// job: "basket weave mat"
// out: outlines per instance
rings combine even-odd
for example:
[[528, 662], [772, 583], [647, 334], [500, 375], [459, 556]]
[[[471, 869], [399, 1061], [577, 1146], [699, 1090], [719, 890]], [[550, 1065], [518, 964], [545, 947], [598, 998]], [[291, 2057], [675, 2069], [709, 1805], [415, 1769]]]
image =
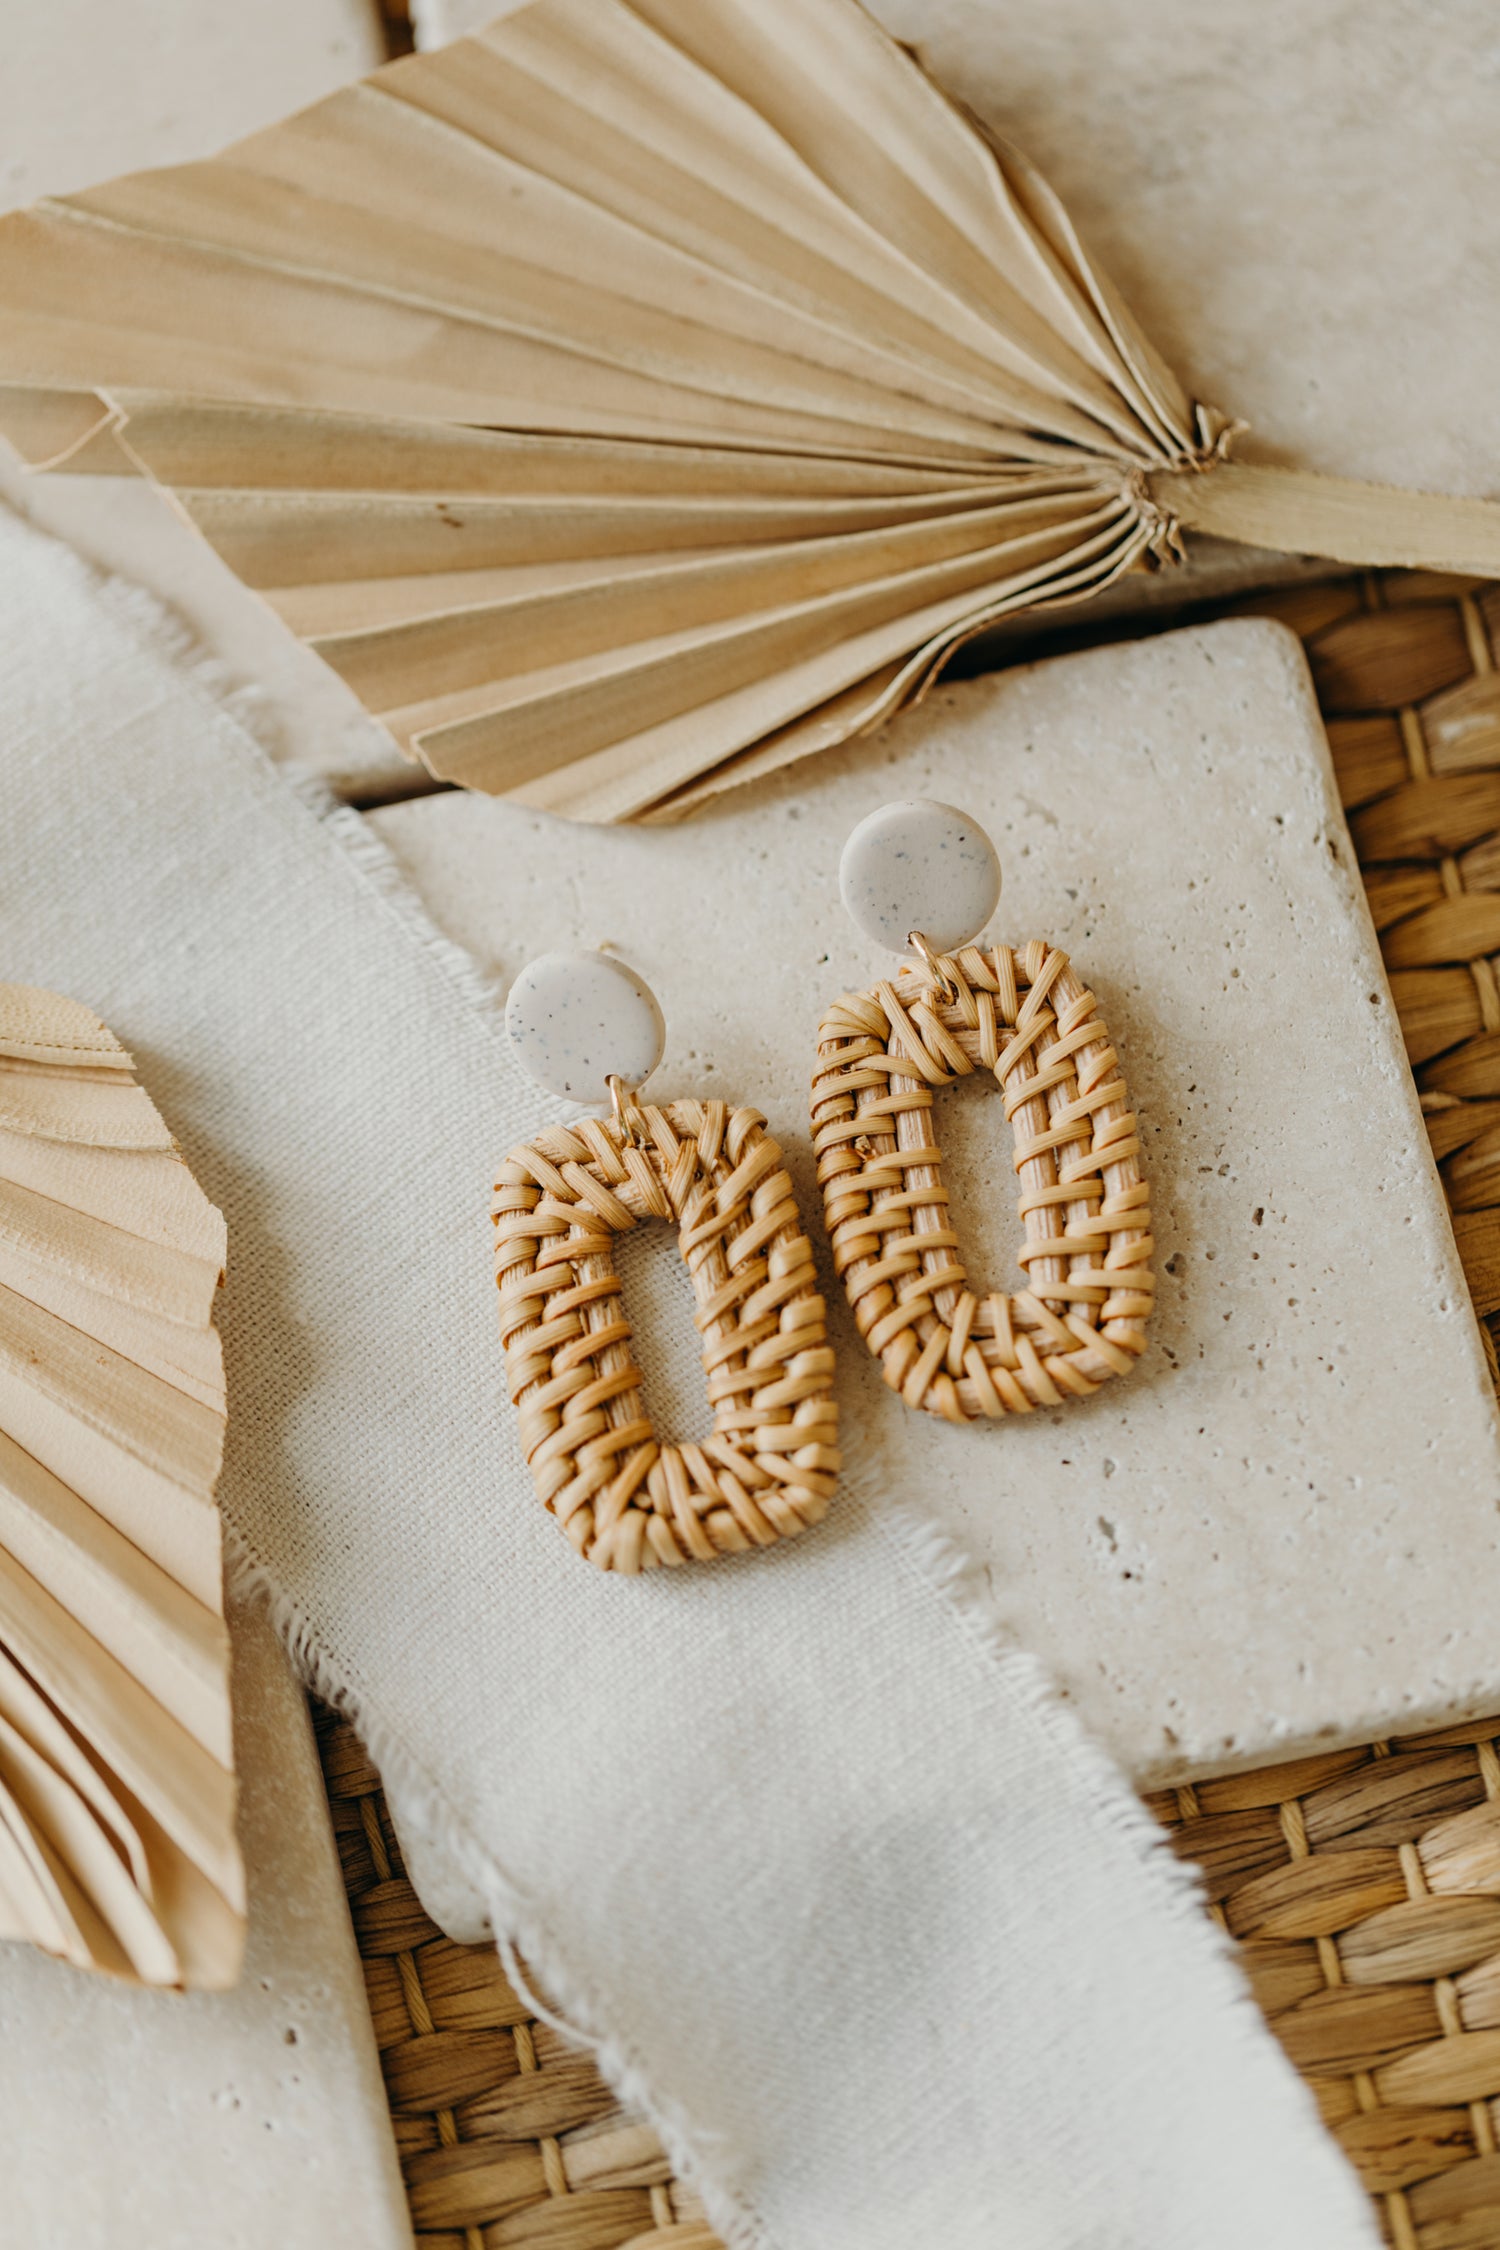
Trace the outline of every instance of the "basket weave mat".
[[[1235, 1938], [1263, 2009], [1365, 2182], [1397, 2250], [1500, 2250], [1500, 1716], [1416, 1739], [1376, 1743], [1159, 1794], [1148, 1800], [1182, 1855], [1203, 1867], [1211, 1912]], [[1500, 1323], [1500, 822], [1500, 589], [1390, 572], [1238, 602], [1236, 613], [1279, 616], [1305, 638], [1353, 833], [1477, 1309], [1489, 1335]], [[676, 2182], [652, 2132], [621, 2110], [591, 2064], [531, 2017], [488, 1948], [454, 1945], [427, 1918], [406, 1879], [376, 1774], [346, 1724], [319, 1714], [324, 1768], [418, 2242], [434, 2250], [718, 2250], [693, 2194]]]

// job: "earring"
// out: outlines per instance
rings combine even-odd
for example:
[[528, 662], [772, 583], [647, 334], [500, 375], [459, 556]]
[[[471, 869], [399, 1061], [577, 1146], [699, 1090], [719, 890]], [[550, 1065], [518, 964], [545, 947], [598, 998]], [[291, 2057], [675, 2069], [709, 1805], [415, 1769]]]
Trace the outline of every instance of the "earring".
[[[802, 1532], [825, 1515], [839, 1465], [825, 1308], [780, 1148], [757, 1110], [697, 1099], [642, 1106], [637, 1089], [659, 1064], [666, 1032], [650, 989], [625, 966], [599, 953], [544, 955], [521, 972], [508, 999], [507, 1028], [522, 1066], [553, 1095], [610, 1100], [610, 1115], [548, 1128], [510, 1154], [497, 1177], [494, 1205], [501, 1334], [522, 1443], [540, 1497], [580, 1554], [600, 1568], [628, 1574], [773, 1544]], [[699, 1443], [663, 1444], [647, 1416], [613, 1252], [616, 1237], [648, 1218], [674, 1222], [695, 1295], [713, 1431]]]
[[[1149, 1191], [1141, 1176], [1136, 1122], [1107, 1027], [1065, 955], [1044, 941], [981, 950], [974, 942], [998, 906], [1002, 874], [993, 845], [977, 824], [953, 808], [921, 799], [889, 805], [864, 819], [849, 837], [840, 861], [840, 895], [862, 933], [893, 950], [916, 952], [894, 979], [834, 1002], [820, 1026], [811, 1118], [828, 1235], [858, 1328], [904, 1402], [958, 1423], [1057, 1405], [1129, 1370], [1144, 1348], [1154, 1289]], [[951, 1226], [932, 1112], [934, 1090], [980, 1068], [994, 1071], [1013, 1130], [1026, 1286], [1016, 1294], [975, 1294]]]

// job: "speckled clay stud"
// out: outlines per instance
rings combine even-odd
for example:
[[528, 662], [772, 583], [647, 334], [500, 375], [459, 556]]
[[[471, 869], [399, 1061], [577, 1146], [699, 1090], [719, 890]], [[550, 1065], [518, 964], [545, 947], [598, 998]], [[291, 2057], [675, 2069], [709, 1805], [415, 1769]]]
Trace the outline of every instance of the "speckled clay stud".
[[[610, 1103], [611, 1115], [546, 1129], [510, 1155], [498, 1175], [494, 1205], [502, 1339], [525, 1452], [540, 1496], [579, 1553], [600, 1568], [627, 1573], [769, 1545], [805, 1530], [826, 1512], [839, 1463], [825, 1308], [781, 1152], [759, 1112], [711, 1100], [642, 1104], [638, 1088], [661, 1060], [663, 1017], [649, 989], [624, 965], [598, 954], [544, 956], [521, 973], [511, 994], [506, 1020], [520, 1062], [551, 1093]], [[700, 1443], [661, 1443], [646, 1413], [613, 1253], [614, 1238], [652, 1217], [673, 1222], [694, 1289], [713, 1427]]]
[[[1106, 1024], [1063, 953], [1037, 939], [1020, 951], [974, 944], [1000, 899], [1000, 863], [984, 830], [956, 809], [924, 799], [884, 806], [852, 831], [839, 864], [842, 900], [863, 933], [894, 950], [916, 953], [892, 980], [834, 1002], [821, 1023], [811, 1116], [829, 1238], [856, 1322], [891, 1385], [908, 1404], [960, 1422], [1057, 1405], [1129, 1370], [1144, 1348], [1153, 1290], [1148, 1189], [1141, 1178], [1136, 1121]], [[1015, 1294], [976, 1294], [951, 1229], [933, 1118], [933, 1090], [982, 1067], [995, 1073], [1013, 1129], [1026, 1286]]]

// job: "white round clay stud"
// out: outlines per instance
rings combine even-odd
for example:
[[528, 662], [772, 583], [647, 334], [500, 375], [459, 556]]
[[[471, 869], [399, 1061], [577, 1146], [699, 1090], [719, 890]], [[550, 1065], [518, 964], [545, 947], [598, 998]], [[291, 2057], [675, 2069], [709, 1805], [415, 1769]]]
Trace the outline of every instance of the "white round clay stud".
[[629, 968], [604, 953], [555, 953], [539, 956], [521, 971], [511, 988], [506, 1011], [507, 1030], [523, 1068], [549, 1093], [582, 1101], [603, 1102], [609, 1098], [608, 1079], [616, 1074], [630, 1090], [639, 1087], [661, 1062], [666, 1024], [651, 988]]
[[911, 932], [920, 933], [938, 954], [951, 953], [980, 935], [993, 915], [1001, 893], [1001, 868], [994, 846], [980, 826], [957, 808], [921, 798], [890, 803], [863, 819], [849, 835], [840, 858], [839, 883], [844, 906], [863, 934], [892, 951], [906, 952]]

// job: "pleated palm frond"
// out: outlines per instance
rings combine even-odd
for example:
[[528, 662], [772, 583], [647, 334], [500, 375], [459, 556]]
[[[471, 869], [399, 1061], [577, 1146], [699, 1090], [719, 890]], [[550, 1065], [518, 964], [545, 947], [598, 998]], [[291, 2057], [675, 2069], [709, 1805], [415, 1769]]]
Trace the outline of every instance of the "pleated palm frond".
[[129, 178], [0, 220], [0, 426], [33, 462], [146, 471], [435, 775], [593, 820], [676, 813], [705, 793], [873, 725], [922, 690], [961, 639], [1018, 609], [1080, 600], [1175, 547], [1176, 524], [1223, 450], [1225, 420], [1191, 401], [1082, 247], [1066, 212], [1032, 168], [949, 101], [853, 0], [536, 0], [478, 36], [395, 64], [213, 160]]
[[244, 1941], [244, 1881], [234, 1827], [235, 1792], [218, 1513], [213, 1496], [225, 1429], [224, 1369], [211, 1314], [224, 1263], [224, 1222], [196, 1184], [118, 1041], [87, 1009], [49, 992], [0, 984], [0, 1937], [27, 1940], [70, 1961], [149, 1984], [222, 1986], [234, 1981]]

